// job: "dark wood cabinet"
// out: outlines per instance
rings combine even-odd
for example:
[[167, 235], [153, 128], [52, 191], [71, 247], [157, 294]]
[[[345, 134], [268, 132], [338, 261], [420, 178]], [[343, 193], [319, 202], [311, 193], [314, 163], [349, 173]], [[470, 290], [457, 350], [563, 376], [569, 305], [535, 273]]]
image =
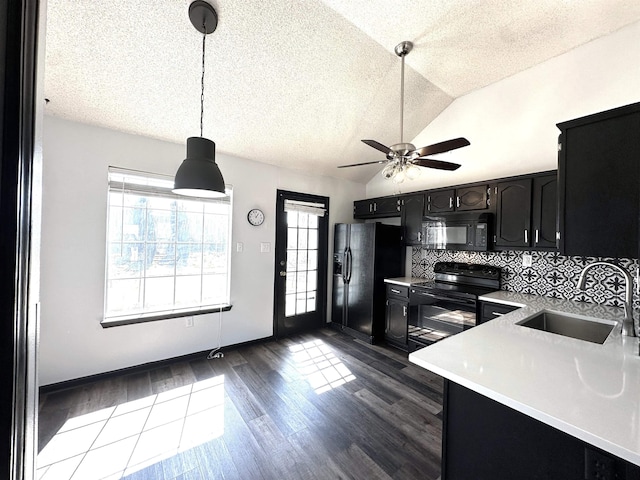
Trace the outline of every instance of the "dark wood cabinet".
[[477, 322], [479, 324], [489, 321], [511, 312], [521, 307], [519, 307], [508, 305], [484, 301], [480, 301], [479, 304]]
[[456, 211], [482, 210], [486, 209], [488, 205], [487, 201], [488, 189], [487, 185], [481, 185], [472, 187], [460, 188], [456, 190]]
[[553, 171], [541, 174], [525, 176], [498, 183], [494, 188], [496, 200], [496, 219], [494, 243], [498, 249], [512, 248], [517, 249], [547, 250], [556, 248], [557, 222], [558, 215], [557, 192], [557, 172]]
[[483, 210], [488, 208], [489, 204], [488, 199], [488, 185], [476, 185], [478, 186], [463, 187], [455, 189], [439, 190], [427, 192], [427, 200], [425, 213], [441, 213], [457, 211]]
[[449, 190], [428, 192], [427, 199], [426, 212], [431, 213], [453, 212], [455, 210], [454, 201], [455, 192], [454, 188]]
[[471, 479], [478, 480], [512, 479], [527, 480], [606, 479], [635, 480], [640, 478], [640, 467], [601, 450], [559, 430], [448, 380], [445, 380], [443, 435], [442, 477], [451, 480]]
[[406, 351], [408, 347], [407, 341], [408, 339], [408, 331], [409, 287], [393, 284], [387, 284], [386, 317], [385, 332], [384, 336], [387, 343], [391, 345]]
[[379, 197], [381, 198], [376, 198], [354, 201], [354, 218], [359, 219], [396, 217], [401, 215], [400, 201], [398, 197]]
[[531, 222], [532, 182], [530, 178], [516, 180], [498, 183], [497, 187], [496, 206], [497, 217], [496, 222], [495, 247], [530, 247]]
[[558, 124], [561, 133], [559, 139], [559, 210], [560, 250], [563, 255], [627, 258], [637, 258], [640, 196], [640, 102], [604, 112]]
[[552, 174], [533, 178], [533, 194], [532, 217], [533, 242], [532, 246], [536, 248], [556, 248], [558, 225], [557, 178], [557, 174]]
[[402, 196], [400, 200], [401, 208], [401, 224], [404, 229], [405, 245], [421, 245], [422, 239], [422, 221], [424, 213], [425, 203], [425, 195], [421, 193]]

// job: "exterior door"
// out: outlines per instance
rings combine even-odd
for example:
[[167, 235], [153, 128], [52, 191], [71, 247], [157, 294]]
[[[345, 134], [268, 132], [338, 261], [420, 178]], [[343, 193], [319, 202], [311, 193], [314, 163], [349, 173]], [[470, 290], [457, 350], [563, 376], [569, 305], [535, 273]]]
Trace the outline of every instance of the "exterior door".
[[293, 192], [278, 190], [276, 210], [276, 241], [274, 305], [274, 333], [277, 338], [321, 327], [326, 323], [326, 305], [328, 250], [328, 220], [329, 198]]

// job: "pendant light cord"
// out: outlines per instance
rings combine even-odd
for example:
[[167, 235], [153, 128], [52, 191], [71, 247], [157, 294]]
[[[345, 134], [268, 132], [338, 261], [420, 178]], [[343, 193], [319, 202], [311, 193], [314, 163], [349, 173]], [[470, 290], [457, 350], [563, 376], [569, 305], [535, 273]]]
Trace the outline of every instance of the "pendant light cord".
[[205, 82], [204, 84], [205, 74], [205, 53], [206, 37], [207, 33], [206, 32], [206, 23], [207, 22], [203, 21], [203, 29], [202, 54], [202, 66], [201, 89], [201, 97], [200, 128], [200, 137], [203, 137], [203, 124], [204, 102], [204, 90]]

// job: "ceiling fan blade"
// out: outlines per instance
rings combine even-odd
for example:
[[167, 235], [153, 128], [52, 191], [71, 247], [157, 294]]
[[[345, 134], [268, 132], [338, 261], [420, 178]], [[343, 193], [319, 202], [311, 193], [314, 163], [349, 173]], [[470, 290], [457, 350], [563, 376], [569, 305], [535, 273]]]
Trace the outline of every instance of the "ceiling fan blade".
[[388, 162], [392, 160], [381, 160], [377, 161], [367, 162], [354, 164], [342, 165], [341, 165], [336, 168], [343, 168], [356, 166], [360, 166], [374, 164], [380, 164]]
[[458, 169], [461, 165], [454, 163], [437, 160], [431, 159], [420, 158], [412, 161], [412, 163], [419, 166], [437, 169], [446, 170], [452, 171]]
[[388, 147], [374, 140], [360, 140], [364, 143], [386, 154], [390, 153], [391, 149]]
[[445, 152], [463, 147], [470, 145], [470, 142], [465, 138], [462, 137], [454, 139], [445, 141], [420, 148], [415, 150], [420, 158], [428, 155], [432, 155]]

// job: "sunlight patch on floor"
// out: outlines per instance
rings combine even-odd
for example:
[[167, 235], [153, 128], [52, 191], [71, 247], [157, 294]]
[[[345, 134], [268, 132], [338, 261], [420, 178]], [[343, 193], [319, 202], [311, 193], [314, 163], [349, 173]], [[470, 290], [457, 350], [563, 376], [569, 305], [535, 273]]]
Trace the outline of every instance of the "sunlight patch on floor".
[[316, 393], [320, 394], [340, 386], [356, 378], [339, 359], [335, 356], [331, 350], [325, 343], [320, 340], [314, 340], [293, 345], [289, 347], [297, 366], [299, 372], [304, 376]]
[[223, 435], [224, 431], [224, 374], [212, 378], [70, 419], [61, 428], [39, 454], [37, 460], [37, 480], [90, 480], [117, 479]]

